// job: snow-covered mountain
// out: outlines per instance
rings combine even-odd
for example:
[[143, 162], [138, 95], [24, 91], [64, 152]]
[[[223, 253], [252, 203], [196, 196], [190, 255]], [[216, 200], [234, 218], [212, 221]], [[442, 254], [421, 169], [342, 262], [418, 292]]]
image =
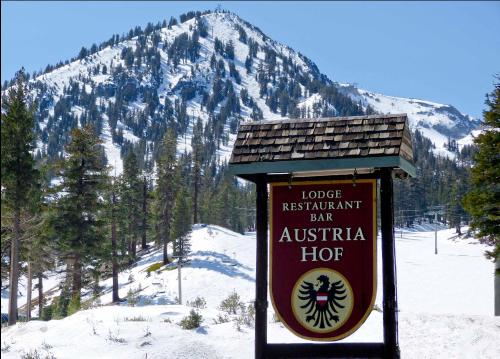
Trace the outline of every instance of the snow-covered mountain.
[[80, 51], [78, 57], [47, 69], [30, 80], [31, 92], [40, 106], [37, 115], [38, 155], [56, 158], [64, 154], [64, 146], [68, 141], [70, 128], [87, 123], [93, 123], [102, 137], [109, 163], [120, 174], [123, 154], [132, 148], [147, 160], [154, 156], [159, 141], [168, 127], [175, 127], [179, 136], [178, 152], [190, 151], [194, 125], [199, 118], [204, 126], [205, 153], [217, 163], [228, 159], [239, 122], [251, 120], [349, 115], [358, 115], [371, 110], [382, 113], [408, 113], [413, 128], [421, 131], [435, 143], [437, 153], [449, 154], [442, 145], [449, 140], [460, 140], [478, 127], [479, 122], [450, 106], [419, 100], [389, 97], [334, 82], [321, 73], [313, 62], [298, 52], [269, 38], [260, 30], [232, 13], [220, 12], [189, 13], [181, 16], [181, 23], [174, 19], [156, 25], [150, 24], [144, 29], [136, 28], [124, 36], [113, 35], [110, 40]]
[[436, 147], [435, 153], [445, 156], [449, 156], [450, 154], [446, 147], [447, 142], [454, 140], [461, 146], [472, 143], [472, 132], [475, 131], [477, 136], [480, 120], [474, 118], [457, 110], [454, 106], [441, 104], [429, 101], [410, 98], [404, 98], [389, 96], [357, 88], [351, 85], [343, 84], [342, 86], [345, 91], [354, 101], [359, 101], [365, 106], [370, 106], [377, 112], [385, 114], [402, 113], [407, 113], [412, 130], [419, 130], [423, 135], [431, 140]]

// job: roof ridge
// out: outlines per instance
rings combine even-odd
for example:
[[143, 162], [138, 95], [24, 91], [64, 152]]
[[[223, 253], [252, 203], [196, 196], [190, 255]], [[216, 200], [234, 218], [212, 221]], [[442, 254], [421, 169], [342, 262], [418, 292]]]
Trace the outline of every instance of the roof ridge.
[[294, 119], [290, 118], [286, 118], [281, 120], [272, 120], [256, 121], [244, 122], [240, 125], [254, 125], [277, 124], [284, 123], [307, 122], [321, 122], [345, 120], [368, 119], [379, 119], [390, 118], [407, 117], [407, 113], [402, 113], [398, 114], [374, 115], [343, 116], [341, 117], [334, 117], [312, 118], [298, 118]]

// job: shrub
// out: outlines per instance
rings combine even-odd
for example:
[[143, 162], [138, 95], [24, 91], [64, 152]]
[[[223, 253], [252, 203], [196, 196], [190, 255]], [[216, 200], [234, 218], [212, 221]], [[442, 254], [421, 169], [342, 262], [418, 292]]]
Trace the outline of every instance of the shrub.
[[110, 331], [112, 330], [109, 330], [107, 339], [110, 341], [117, 343], [126, 343], [126, 340], [123, 338], [119, 337], [119, 331], [115, 334]]
[[93, 297], [85, 301], [81, 302], [80, 309], [81, 311], [82, 309], [84, 310], [101, 306], [102, 304], [100, 297], [101, 296], [93, 296]]
[[243, 305], [238, 294], [234, 291], [229, 297], [223, 300], [220, 305], [219, 309], [229, 314], [237, 314], [238, 309], [242, 307]]
[[203, 317], [198, 312], [193, 309], [192, 309], [189, 314], [189, 315], [183, 318], [179, 324], [182, 328], [187, 330], [194, 329], [199, 327], [203, 320]]
[[45, 306], [42, 311], [41, 320], [46, 321], [50, 321], [52, 318], [53, 314], [54, 304], [50, 304], [50, 305]]
[[55, 304], [52, 311], [52, 318], [56, 319], [60, 319], [65, 318], [68, 314], [68, 308], [70, 300], [70, 294], [68, 289], [63, 287], [60, 296], [55, 298], [53, 301]]
[[49, 351], [48, 350], [52, 349], [52, 345], [49, 344], [44, 341], [44, 343], [43, 341], [41, 345], [42, 349]]
[[132, 283], [134, 280], [134, 275], [131, 273], [130, 273], [127, 280], [127, 283]]
[[187, 305], [198, 309], [202, 309], [206, 308], [206, 300], [202, 297], [196, 297], [193, 302], [187, 301]]
[[234, 320], [236, 329], [241, 332], [241, 327], [244, 325], [248, 327], [253, 327], [255, 323], [255, 310], [253, 305], [250, 303], [247, 307], [243, 306], [240, 307], [240, 313]]
[[237, 331], [242, 331], [242, 328], [241, 328], [243, 324], [242, 319], [241, 317], [236, 317], [234, 321], [234, 326]]
[[97, 324], [98, 323], [94, 320], [90, 318], [87, 318], [87, 323], [89, 323], [92, 329], [92, 334], [94, 335], [98, 335], [96, 326]]
[[129, 289], [127, 293], [127, 302], [128, 306], [130, 306], [134, 307], [138, 303], [138, 299], [136, 293], [131, 289]]
[[214, 320], [214, 324], [219, 324], [226, 323], [230, 321], [230, 317], [226, 314], [220, 314], [220, 312]]
[[141, 316], [131, 317], [127, 317], [126, 316], [125, 321], [142, 322], [147, 320], [143, 317], [144, 316], [139, 315]]
[[150, 273], [158, 270], [163, 266], [163, 262], [158, 262], [149, 266], [146, 270], [146, 271], [149, 275]]
[[1, 351], [2, 353], [7, 352], [9, 352], [11, 348], [11, 344], [9, 344], [4, 341], [1, 347]]
[[81, 306], [80, 299], [80, 295], [77, 294], [73, 296], [69, 302], [67, 310], [67, 315], [71, 315], [75, 313], [80, 310]]
[[35, 348], [34, 350], [30, 350], [29, 352], [21, 354], [21, 359], [55, 359], [55, 357], [52, 353], [48, 353], [44, 355], [36, 350]]
[[243, 319], [243, 323], [248, 326], [253, 327], [255, 322], [255, 308], [253, 304], [249, 304], [246, 308], [246, 309], [242, 314]]

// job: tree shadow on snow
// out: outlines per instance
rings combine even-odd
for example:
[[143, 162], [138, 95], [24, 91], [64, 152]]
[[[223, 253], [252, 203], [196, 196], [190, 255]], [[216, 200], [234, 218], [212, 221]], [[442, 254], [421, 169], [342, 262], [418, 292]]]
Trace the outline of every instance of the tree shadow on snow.
[[201, 334], [206, 334], [204, 335], [208, 334], [207, 330], [203, 327], [199, 327], [196, 329], [196, 333]]
[[243, 272], [240, 270], [253, 270], [253, 269], [242, 264], [233, 258], [220, 253], [209, 251], [199, 251], [191, 254], [192, 257], [206, 257], [204, 258], [192, 258], [190, 261], [190, 267], [195, 268], [201, 268], [215, 271], [230, 277], [238, 277], [252, 282], [256, 282], [254, 278]]

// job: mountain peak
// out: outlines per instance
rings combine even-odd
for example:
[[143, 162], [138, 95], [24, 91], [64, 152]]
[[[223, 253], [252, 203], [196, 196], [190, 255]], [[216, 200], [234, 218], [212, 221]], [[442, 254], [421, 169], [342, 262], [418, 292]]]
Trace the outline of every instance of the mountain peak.
[[191, 151], [194, 124], [199, 118], [204, 128], [204, 141], [214, 142], [208, 155], [215, 162], [222, 162], [228, 159], [239, 123], [248, 120], [356, 115], [375, 112], [387, 113], [404, 112], [408, 114], [413, 127], [419, 129], [436, 142], [438, 148], [446, 138], [460, 139], [479, 123], [452, 107], [419, 100], [390, 97], [333, 82], [320, 72], [312, 61], [289, 47], [271, 39], [260, 30], [231, 12], [209, 11], [181, 14], [181, 21], [173, 20], [156, 25], [149, 24], [144, 30], [136, 28], [123, 36], [114, 35], [111, 39], [90, 49], [82, 48], [78, 57], [54, 67], [30, 81], [31, 93], [40, 105], [37, 115], [38, 155], [53, 157], [64, 155], [64, 144], [68, 142], [70, 128], [92, 123], [102, 136], [109, 163], [121, 172], [121, 156], [132, 149], [147, 163], [156, 157], [159, 142], [168, 127], [173, 127], [178, 135], [178, 150], [180, 154]]

